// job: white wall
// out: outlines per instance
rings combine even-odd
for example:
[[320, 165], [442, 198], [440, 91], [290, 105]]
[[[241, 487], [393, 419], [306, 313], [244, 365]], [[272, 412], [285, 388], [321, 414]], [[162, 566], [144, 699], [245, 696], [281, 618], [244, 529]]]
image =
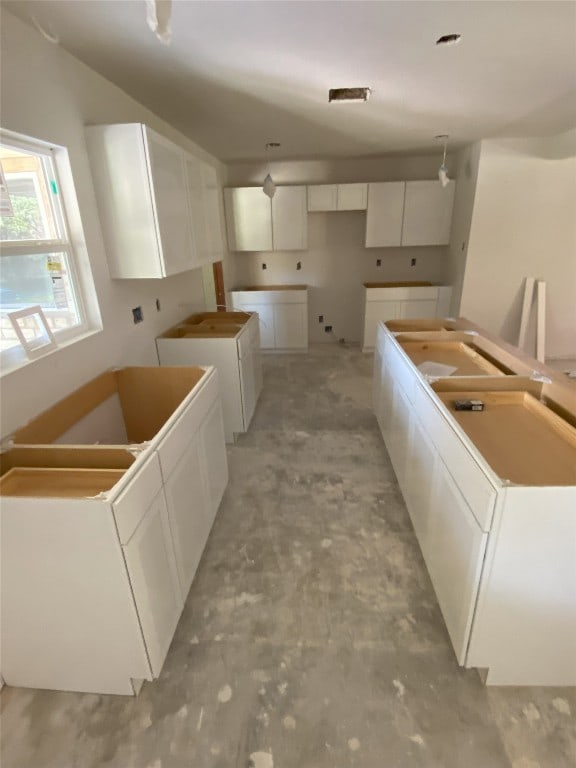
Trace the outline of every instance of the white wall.
[[[226, 170], [217, 161], [116, 87], [58, 47], [47, 42], [34, 30], [3, 10], [1, 48], [1, 119], [3, 128], [67, 147], [85, 240], [77, 242], [79, 260], [90, 263], [103, 323], [102, 332], [2, 377], [2, 410], [1, 435], [5, 435], [83, 383], [109, 367], [131, 364], [157, 365], [154, 337], [179, 320], [188, 312], [204, 307], [202, 272], [198, 270], [162, 280], [110, 281], [85, 142], [84, 129], [85, 124], [124, 122], [143, 122], [214, 165], [224, 182]], [[138, 305], [143, 307], [144, 323], [134, 326], [130, 309]], [[162, 310], [156, 313], [155, 298], [160, 298]]]
[[[447, 247], [364, 248], [366, 212], [322, 212], [308, 214], [308, 249], [304, 251], [246, 253], [232, 253], [229, 258], [236, 263], [235, 284], [227, 283], [228, 290], [254, 284], [303, 283], [309, 285], [309, 342], [345, 341], [360, 342], [362, 338], [364, 303], [363, 283], [396, 280], [428, 280], [432, 282], [444, 282], [448, 273]], [[429, 179], [435, 178], [442, 157], [438, 156], [365, 158], [329, 161], [288, 161], [271, 163], [269, 168], [276, 184], [310, 184], [319, 183]], [[249, 186], [261, 183], [268, 170], [264, 163], [242, 164], [228, 166], [228, 186]], [[324, 325], [333, 325], [333, 335], [325, 334]], [[324, 323], [318, 323], [318, 315], [324, 315]], [[411, 266], [411, 258], [416, 258], [416, 266]], [[381, 259], [381, 267], [376, 266], [377, 259]], [[266, 270], [261, 269], [264, 262], [267, 266]], [[296, 269], [298, 261], [302, 268]]]
[[460, 313], [513, 343], [517, 342], [524, 278], [529, 275], [547, 282], [546, 353], [549, 357], [576, 357], [576, 130], [560, 136], [543, 139], [507, 139], [483, 141], [481, 145], [478, 174], [461, 301]]

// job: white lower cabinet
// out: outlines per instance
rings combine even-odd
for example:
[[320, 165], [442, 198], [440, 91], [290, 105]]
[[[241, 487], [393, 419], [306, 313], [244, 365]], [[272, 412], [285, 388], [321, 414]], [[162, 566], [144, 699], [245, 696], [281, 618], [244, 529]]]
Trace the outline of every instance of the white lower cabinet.
[[[462, 666], [486, 668], [488, 685], [576, 685], [576, 428], [542, 403], [571, 401], [565, 386], [516, 376], [452, 377], [427, 383], [402, 346], [410, 334], [403, 334], [400, 339], [380, 323], [375, 354], [373, 397], [376, 416], [404, 498], [458, 662]], [[465, 397], [485, 399], [485, 410], [478, 413], [455, 412], [452, 400]], [[511, 450], [525, 456], [525, 463], [515, 461]], [[512, 443], [517, 430], [523, 433], [513, 450]], [[497, 360], [498, 350], [492, 345], [491, 354]], [[512, 481], [505, 467], [514, 472]]]
[[305, 286], [284, 286], [279, 288], [266, 287], [234, 291], [230, 293], [233, 309], [258, 313], [260, 328], [260, 341], [261, 349], [283, 351], [306, 351], [308, 347], [308, 305], [307, 290]]
[[379, 322], [413, 318], [444, 317], [449, 314], [451, 294], [451, 288], [447, 286], [434, 286], [428, 283], [368, 283], [364, 284], [365, 292], [365, 308], [363, 341], [362, 345], [363, 351], [370, 351], [374, 348], [376, 341], [376, 331]]
[[[143, 679], [154, 680], [160, 673], [228, 479], [227, 460], [216, 369], [182, 368], [127, 368], [101, 375], [26, 425], [14, 435], [15, 445], [3, 455], [0, 479], [2, 674], [7, 685], [75, 691], [134, 695]], [[115, 419], [123, 419], [127, 445], [96, 445]], [[78, 445], [79, 434], [95, 445]], [[71, 443], [54, 441], [59, 435]]]

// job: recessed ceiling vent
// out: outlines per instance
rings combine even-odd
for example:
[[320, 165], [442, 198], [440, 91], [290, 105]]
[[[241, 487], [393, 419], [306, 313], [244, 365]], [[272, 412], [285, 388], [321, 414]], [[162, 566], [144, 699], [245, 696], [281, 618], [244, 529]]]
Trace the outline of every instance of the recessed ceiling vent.
[[461, 35], [457, 33], [450, 34], [444, 35], [438, 38], [435, 45], [453, 45], [459, 42], [461, 38]]
[[372, 90], [368, 87], [358, 87], [356, 88], [341, 88], [329, 89], [329, 103], [336, 102], [366, 102], [369, 98]]

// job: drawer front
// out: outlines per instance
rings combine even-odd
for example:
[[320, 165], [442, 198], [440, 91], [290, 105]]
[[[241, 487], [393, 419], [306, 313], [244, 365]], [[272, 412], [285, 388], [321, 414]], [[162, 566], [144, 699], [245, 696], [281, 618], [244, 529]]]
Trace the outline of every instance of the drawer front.
[[496, 490], [452, 427], [432, 399], [426, 387], [422, 385], [416, 389], [414, 406], [429, 437], [438, 450], [441, 458], [466, 501], [483, 532], [490, 530], [496, 495]]
[[166, 433], [158, 444], [156, 449], [158, 454], [163, 478], [167, 480], [193, 436], [198, 430], [203, 419], [213, 403], [219, 397], [217, 371], [214, 369], [212, 374], [205, 377], [205, 382], [201, 388], [193, 393], [184, 401], [185, 406], [170, 426]]
[[113, 511], [121, 544], [125, 544], [129, 540], [144, 516], [152, 500], [158, 493], [162, 487], [162, 477], [158, 457], [154, 452], [144, 461], [132, 480], [113, 503]]

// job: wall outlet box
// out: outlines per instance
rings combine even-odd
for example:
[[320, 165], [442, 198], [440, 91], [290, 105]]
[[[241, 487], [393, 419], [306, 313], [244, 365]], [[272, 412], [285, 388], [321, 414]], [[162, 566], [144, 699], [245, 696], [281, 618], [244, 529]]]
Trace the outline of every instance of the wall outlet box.
[[142, 323], [143, 319], [143, 313], [142, 308], [143, 307], [139, 306], [132, 309], [133, 320], [134, 324]]
[[330, 325], [326, 325], [325, 328], [325, 332], [328, 333], [332, 332], [332, 326]]

